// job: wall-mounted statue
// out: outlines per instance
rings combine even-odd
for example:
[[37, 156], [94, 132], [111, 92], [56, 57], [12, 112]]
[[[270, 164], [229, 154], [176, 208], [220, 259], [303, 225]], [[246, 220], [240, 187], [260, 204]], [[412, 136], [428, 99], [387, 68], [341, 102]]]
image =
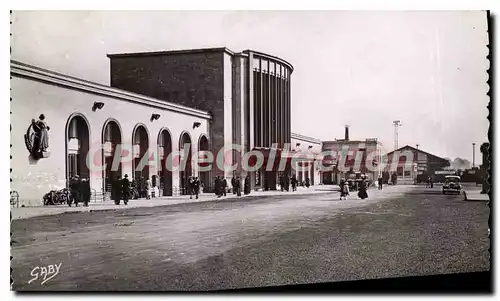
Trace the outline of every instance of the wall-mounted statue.
[[27, 149], [30, 153], [34, 159], [46, 158], [49, 156], [49, 152], [47, 150], [49, 147], [49, 139], [48, 132], [50, 128], [45, 121], [45, 115], [41, 114], [38, 121], [32, 120], [31, 124], [28, 129], [25, 135], [25, 141]]

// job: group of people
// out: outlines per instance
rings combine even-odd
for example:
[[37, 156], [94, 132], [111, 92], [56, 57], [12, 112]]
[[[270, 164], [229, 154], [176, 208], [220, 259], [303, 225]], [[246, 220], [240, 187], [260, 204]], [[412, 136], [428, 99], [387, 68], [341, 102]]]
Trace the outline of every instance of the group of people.
[[287, 193], [290, 189], [290, 184], [292, 188], [292, 191], [296, 191], [298, 185], [298, 181], [295, 175], [292, 175], [292, 177], [288, 177], [288, 175], [281, 175], [279, 179], [280, 188], [282, 192], [285, 191], [287, 191]]
[[190, 198], [191, 200], [194, 194], [197, 200], [198, 199], [201, 185], [201, 183], [198, 177], [190, 176], [189, 176], [186, 182], [186, 187], [187, 193], [185, 193], [190, 195]]
[[69, 187], [71, 192], [71, 198], [67, 201], [69, 206], [71, 206], [73, 202], [77, 208], [78, 203], [82, 202], [87, 208], [91, 197], [91, 190], [89, 180], [84, 178], [81, 178], [77, 175], [76, 175], [70, 179]]
[[[363, 199], [368, 198], [367, 189], [368, 187], [367, 182], [365, 179], [361, 179], [361, 181], [359, 181], [359, 185], [357, 186], [358, 196], [359, 198]], [[350, 195], [349, 182], [344, 179], [342, 179], [339, 186], [340, 186], [340, 200], [344, 199], [345, 200], [348, 198], [346, 197]], [[380, 186], [379, 189], [381, 189]]]
[[116, 205], [120, 204], [121, 200], [123, 200], [125, 205], [127, 205], [131, 195], [131, 183], [128, 178], [128, 177], [127, 173], [122, 180], [121, 176], [118, 176], [116, 182], [115, 180], [112, 184], [112, 188], [111, 197], [114, 201]]
[[[228, 188], [228, 184], [225, 178], [220, 176], [216, 176], [214, 182], [214, 191], [215, 195], [219, 198], [227, 195]], [[231, 180], [232, 193], [237, 196], [241, 196], [242, 190], [242, 179], [238, 176], [233, 176]], [[243, 185], [243, 191], [245, 195], [250, 194], [250, 177], [246, 176]]]

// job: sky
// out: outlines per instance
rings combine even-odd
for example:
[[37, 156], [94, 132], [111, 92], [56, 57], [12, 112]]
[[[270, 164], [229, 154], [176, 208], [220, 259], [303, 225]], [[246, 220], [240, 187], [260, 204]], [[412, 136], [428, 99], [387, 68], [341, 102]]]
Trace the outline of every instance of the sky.
[[479, 11], [212, 11], [14, 11], [12, 15], [12, 59], [99, 83], [109, 85], [109, 61], [105, 54], [214, 47], [226, 47], [236, 52], [251, 49], [284, 58], [294, 66], [292, 77], [292, 132], [324, 140], [343, 138], [345, 125], [350, 125], [350, 139], [378, 138], [388, 152], [394, 149], [394, 120], [400, 120], [398, 146], [419, 144], [420, 149], [441, 157], [465, 158], [472, 162], [472, 143], [476, 143], [476, 163], [481, 165], [480, 144], [487, 141], [488, 121], [487, 98], [488, 42], [486, 13]]

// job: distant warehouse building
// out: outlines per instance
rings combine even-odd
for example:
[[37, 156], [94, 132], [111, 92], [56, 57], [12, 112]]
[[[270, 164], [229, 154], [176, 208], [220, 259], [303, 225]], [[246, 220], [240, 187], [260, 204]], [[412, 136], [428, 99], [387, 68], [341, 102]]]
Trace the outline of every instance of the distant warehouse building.
[[455, 174], [455, 171], [446, 169], [451, 165], [449, 161], [445, 159], [408, 145], [391, 152], [390, 152], [385, 155], [387, 164], [384, 169], [385, 172], [392, 175], [396, 172], [398, 184], [411, 184], [421, 182], [425, 182], [430, 177], [435, 181], [442, 181], [446, 175], [451, 175]]

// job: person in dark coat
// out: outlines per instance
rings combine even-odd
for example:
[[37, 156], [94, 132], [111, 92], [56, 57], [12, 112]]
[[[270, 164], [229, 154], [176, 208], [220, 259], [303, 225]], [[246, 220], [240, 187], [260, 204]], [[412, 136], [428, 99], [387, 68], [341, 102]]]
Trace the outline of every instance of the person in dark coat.
[[290, 184], [290, 179], [288, 175], [285, 175], [284, 179], [285, 185], [285, 189], [288, 193], [289, 192]]
[[383, 180], [382, 175], [379, 175], [378, 180], [378, 190], [382, 190], [383, 188]]
[[128, 176], [126, 173], [125, 175], [121, 182], [122, 186], [122, 197], [123, 195], [124, 204], [127, 205], [129, 200], [130, 194], [130, 181], [128, 180]]
[[291, 182], [292, 187], [292, 191], [296, 191], [297, 185], [297, 180], [295, 175], [292, 175]]
[[222, 183], [222, 190], [221, 195], [226, 196], [227, 185], [227, 181], [226, 178], [223, 178]]
[[283, 192], [285, 188], [285, 182], [284, 177], [282, 174], [279, 179], [280, 187], [281, 192]]
[[236, 185], [235, 184], [237, 195], [237, 196], [241, 196], [241, 181], [239, 175], [236, 179], [235, 183]]
[[309, 178], [306, 178], [304, 183], [307, 188], [311, 187], [310, 186], [310, 182]]
[[359, 184], [358, 191], [358, 197], [361, 197], [359, 198], [364, 199], [368, 197], [367, 190], [366, 182], [365, 180], [361, 180]]
[[215, 193], [219, 199], [221, 196], [221, 189], [222, 183], [219, 176], [216, 176], [215, 181]]
[[197, 199], [198, 199], [200, 188], [200, 179], [199, 181], [198, 177], [195, 177], [193, 181], [193, 193], [195, 194], [196, 198]]
[[236, 179], [234, 175], [231, 180], [231, 185], [233, 194], [236, 194], [235, 185]]
[[249, 176], [247, 176], [245, 177], [244, 188], [244, 194], [246, 195], [250, 194], [251, 191], [250, 186], [250, 180]]
[[113, 199], [115, 204], [118, 205], [119, 205], [122, 198], [122, 183], [121, 176], [117, 176], [117, 180], [112, 183], [112, 199]]
[[89, 181], [86, 179], [82, 179], [81, 188], [82, 200], [84, 204], [85, 207], [88, 207], [90, 201], [91, 195], [91, 190]]
[[193, 176], [189, 176], [186, 182], [186, 189], [188, 194], [189, 192], [190, 198], [191, 200], [194, 193], [194, 178]]
[[[81, 183], [80, 179], [78, 175], [75, 175], [70, 183], [70, 187], [71, 193], [75, 207], [78, 207], [78, 203], [81, 202]], [[68, 205], [71, 206], [71, 202], [69, 202]]]

